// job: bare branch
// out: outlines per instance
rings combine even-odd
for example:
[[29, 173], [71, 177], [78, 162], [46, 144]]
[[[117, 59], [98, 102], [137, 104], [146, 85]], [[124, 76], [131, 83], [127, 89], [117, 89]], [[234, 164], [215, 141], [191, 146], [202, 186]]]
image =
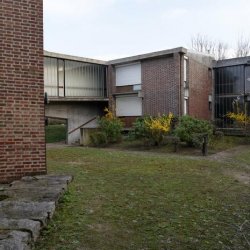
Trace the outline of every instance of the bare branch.
[[210, 39], [206, 36], [202, 35], [198, 33], [198, 34], [192, 37], [191, 39], [191, 43], [192, 49], [198, 52], [209, 54], [215, 57], [215, 59], [219, 60], [227, 58], [227, 55], [228, 45], [222, 42], [216, 42]]
[[238, 38], [236, 52], [236, 57], [244, 57], [250, 55], [250, 39], [245, 37], [242, 35]]

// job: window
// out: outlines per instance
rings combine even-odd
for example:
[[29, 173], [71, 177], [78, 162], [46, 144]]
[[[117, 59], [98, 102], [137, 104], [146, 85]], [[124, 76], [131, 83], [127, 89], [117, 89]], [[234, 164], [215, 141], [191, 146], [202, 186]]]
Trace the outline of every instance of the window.
[[183, 115], [187, 115], [188, 113], [188, 98], [184, 98], [184, 106]]
[[119, 116], [141, 116], [142, 114], [142, 99], [137, 96], [117, 96], [116, 99], [116, 115]]
[[139, 63], [135, 63], [133, 64], [129, 64], [120, 66], [116, 66], [116, 86], [117, 86], [136, 85], [141, 84], [141, 64]]
[[246, 75], [245, 84], [245, 93], [250, 94], [250, 66], [247, 66], [245, 69], [245, 77]]
[[188, 57], [184, 56], [184, 62], [183, 69], [184, 73], [183, 77], [184, 83], [184, 100], [183, 115], [187, 115], [188, 113], [188, 106], [189, 92], [189, 88], [187, 78], [187, 69], [188, 61]]

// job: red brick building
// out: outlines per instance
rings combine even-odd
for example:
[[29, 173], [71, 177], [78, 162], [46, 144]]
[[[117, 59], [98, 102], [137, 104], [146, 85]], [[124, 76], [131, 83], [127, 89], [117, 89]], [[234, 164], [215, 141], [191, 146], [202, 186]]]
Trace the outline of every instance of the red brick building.
[[109, 90], [110, 107], [115, 111], [118, 116], [124, 119], [126, 126], [130, 126], [138, 116], [147, 115], [167, 114], [171, 112], [178, 116], [187, 114], [199, 118], [208, 120], [212, 119], [212, 57], [191, 52], [183, 47], [120, 59], [114, 60], [109, 62], [108, 79], [107, 85]]
[[0, 105], [0, 182], [2, 183], [11, 181], [25, 175], [29, 175], [42, 174], [46, 173], [44, 122], [44, 93], [43, 70], [43, 0], [22, 0], [16, 1], [10, 0], [0, 1], [0, 88], [1, 92]]

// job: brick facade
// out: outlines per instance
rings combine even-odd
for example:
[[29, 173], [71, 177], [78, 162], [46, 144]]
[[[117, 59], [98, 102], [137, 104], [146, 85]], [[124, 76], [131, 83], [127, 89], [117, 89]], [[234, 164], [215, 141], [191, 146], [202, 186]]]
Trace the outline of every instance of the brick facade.
[[180, 76], [181, 78], [180, 69], [180, 55], [177, 53], [167, 57], [159, 58], [155, 58], [148, 60], [142, 61], [142, 90], [144, 98], [143, 99], [143, 114], [148, 115], [168, 114], [170, 111], [176, 115], [180, 115], [180, 101], [179, 101], [181, 93], [180, 90]]
[[211, 120], [212, 118], [212, 110], [209, 110], [209, 106], [208, 97], [210, 95], [212, 95], [212, 71], [207, 65], [196, 60], [190, 56], [189, 55], [188, 65], [189, 63], [188, 70], [189, 93], [189, 115], [201, 119]]
[[0, 89], [1, 93], [0, 104], [0, 183], [9, 182], [22, 176], [26, 175], [45, 174], [46, 170], [44, 123], [44, 93], [43, 70], [43, 0], [22, 0], [16, 1], [10, 0], [0, 1], [0, 32], [1, 36], [0, 43]]

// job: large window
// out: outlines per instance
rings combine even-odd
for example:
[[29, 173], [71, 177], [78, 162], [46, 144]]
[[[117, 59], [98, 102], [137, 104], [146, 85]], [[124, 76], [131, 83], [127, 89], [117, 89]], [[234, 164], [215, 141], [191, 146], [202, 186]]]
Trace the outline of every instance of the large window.
[[106, 97], [106, 66], [102, 65], [81, 62], [45, 57], [44, 64], [44, 70], [45, 90], [49, 96], [70, 97]]
[[116, 66], [116, 86], [117, 86], [136, 85], [141, 84], [141, 64], [139, 63], [135, 63], [133, 64], [129, 64], [120, 66]]
[[243, 65], [236, 66], [231, 66], [219, 68], [215, 69], [215, 117], [216, 125], [223, 128], [229, 128], [235, 125], [231, 120], [227, 118], [226, 113], [234, 111], [234, 107], [235, 108], [233, 103], [237, 102], [240, 110], [244, 110], [245, 105], [250, 105], [246, 101], [246, 95], [248, 91], [250, 80], [248, 81], [250, 77], [250, 71], [248, 65], [247, 67]]
[[119, 116], [141, 116], [142, 114], [142, 99], [137, 96], [117, 96], [116, 99], [116, 115]]

